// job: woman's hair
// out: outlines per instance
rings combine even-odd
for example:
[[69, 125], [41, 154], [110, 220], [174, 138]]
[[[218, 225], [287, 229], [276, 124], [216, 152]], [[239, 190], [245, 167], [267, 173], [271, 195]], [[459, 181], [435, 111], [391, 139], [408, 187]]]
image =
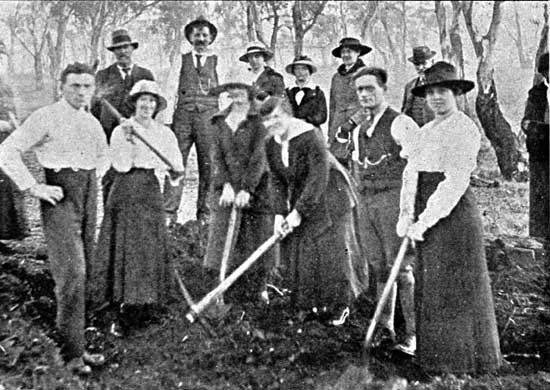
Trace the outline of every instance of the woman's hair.
[[259, 114], [263, 117], [267, 116], [274, 112], [276, 108], [280, 107], [282, 111], [291, 116], [293, 115], [292, 108], [286, 99], [278, 97], [271, 96], [262, 102], [259, 108]]
[[132, 108], [132, 112], [135, 114], [137, 106], [137, 100], [141, 97], [145, 95], [148, 95], [154, 98], [156, 103], [155, 109], [152, 116], [154, 119], [156, 116], [160, 111], [160, 103], [159, 99], [155, 94], [147, 92], [142, 92], [136, 94], [129, 99], [128, 100], [129, 103]]

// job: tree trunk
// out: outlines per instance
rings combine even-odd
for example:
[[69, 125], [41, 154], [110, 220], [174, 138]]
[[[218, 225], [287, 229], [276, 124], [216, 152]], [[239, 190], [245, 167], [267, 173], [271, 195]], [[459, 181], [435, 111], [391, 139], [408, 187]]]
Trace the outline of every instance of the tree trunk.
[[522, 69], [527, 69], [531, 68], [531, 62], [526, 54], [525, 49], [523, 43], [523, 39], [521, 23], [516, 3], [514, 3], [514, 11], [515, 15], [514, 16], [516, 27], [517, 35], [517, 39], [513, 39], [517, 49], [519, 62]]
[[[90, 54], [89, 63], [93, 63], [95, 61], [99, 59], [99, 48], [102, 30], [101, 28], [94, 28], [91, 35], [90, 48]], [[100, 61], [100, 68], [103, 63], [103, 61]]]
[[339, 12], [341, 28], [341, 36], [345, 38], [348, 34], [347, 26], [346, 17], [344, 9], [344, 4], [346, 4], [342, 1], [340, 2], [339, 3]]
[[401, 64], [406, 64], [407, 60], [406, 46], [407, 40], [408, 31], [407, 30], [407, 20], [406, 7], [406, 3], [405, 1], [401, 1], [402, 11], [402, 38], [400, 47], [401, 51]]
[[371, 37], [370, 41], [373, 41], [371, 25], [375, 19], [375, 18], [379, 3], [378, 1], [366, 1], [367, 9], [363, 18], [361, 26], [361, 36], [364, 41], [369, 41], [368, 33], [370, 32]]
[[255, 6], [254, 2], [250, 0], [246, 2], [246, 10], [247, 32], [247, 36], [248, 42], [251, 42], [255, 40], [254, 18], [253, 7], [256, 7]]
[[35, 81], [36, 89], [39, 90], [43, 90], [44, 88], [43, 62], [42, 57], [42, 53], [38, 53], [33, 56], [34, 64]]
[[541, 55], [548, 52], [548, 35], [549, 31], [548, 14], [548, 4], [544, 4], [544, 24], [541, 32], [541, 36], [537, 50], [535, 58], [535, 67], [534, 85], [538, 84], [541, 81], [542, 77], [537, 71], [538, 63]]
[[478, 92], [476, 100], [476, 113], [486, 135], [495, 151], [501, 173], [506, 180], [511, 180], [516, 171], [520, 155], [514, 133], [511, 131], [511, 127], [504, 117], [499, 106], [495, 82], [493, 76], [494, 72], [493, 55], [496, 39], [502, 16], [501, 9], [502, 1], [494, 1], [493, 6], [493, 13], [488, 33], [484, 36], [478, 37], [475, 31], [472, 20], [472, 12], [473, 2], [469, 1], [463, 9], [464, 16], [468, 32], [472, 41], [478, 60], [477, 80]]
[[295, 57], [301, 56], [303, 49], [304, 30], [303, 23], [303, 19], [301, 7], [301, 1], [295, 1], [292, 10], [292, 15], [294, 34], [294, 53]]

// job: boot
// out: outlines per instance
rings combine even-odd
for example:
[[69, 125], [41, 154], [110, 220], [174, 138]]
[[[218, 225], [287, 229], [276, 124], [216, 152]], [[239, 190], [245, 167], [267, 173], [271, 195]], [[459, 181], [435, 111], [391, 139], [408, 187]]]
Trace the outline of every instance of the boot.
[[416, 332], [414, 298], [414, 275], [410, 266], [405, 269], [400, 271], [399, 276], [399, 280], [400, 302], [405, 322], [405, 326], [406, 330], [404, 339], [401, 343], [397, 344], [395, 348], [409, 355], [414, 356], [416, 348]]
[[[394, 317], [397, 291], [396, 287], [396, 283], [394, 283], [383, 310], [381, 314], [377, 328], [373, 338], [373, 347], [388, 347], [394, 345], [395, 340]], [[386, 283], [377, 283], [377, 299], [381, 298]]]

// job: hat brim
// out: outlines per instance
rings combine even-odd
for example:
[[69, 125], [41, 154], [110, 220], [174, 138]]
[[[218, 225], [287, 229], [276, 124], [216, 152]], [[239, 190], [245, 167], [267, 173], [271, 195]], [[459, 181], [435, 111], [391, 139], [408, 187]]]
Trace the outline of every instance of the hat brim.
[[445, 80], [438, 82], [430, 83], [419, 86], [412, 89], [411, 92], [414, 96], [422, 97], [426, 97], [426, 89], [434, 87], [441, 87], [450, 89], [459, 93], [457, 94], [464, 94], [474, 89], [475, 87], [475, 83], [469, 80]]
[[[434, 57], [437, 53], [436, 51], [431, 51], [430, 55], [425, 58], [425, 60], [428, 60]], [[409, 56], [408, 61], [416, 65], [420, 62], [417, 61], [414, 61], [414, 57], [410, 57]]]
[[317, 67], [311, 62], [305, 61], [297, 61], [290, 64], [289, 64], [285, 67], [285, 71], [290, 74], [294, 74], [294, 66], [299, 65], [307, 66], [310, 70], [310, 74], [312, 74], [316, 72], [317, 71]]
[[212, 38], [209, 44], [209, 45], [213, 43], [215, 40], [217, 36], [218, 31], [214, 24], [206, 20], [194, 20], [185, 26], [184, 30], [184, 34], [187, 40], [191, 43], [190, 36], [192, 32], [194, 27], [205, 26], [209, 28]]
[[167, 100], [161, 95], [152, 92], [144, 91], [140, 91], [128, 97], [128, 101], [134, 106], [135, 109], [135, 104], [138, 98], [143, 95], [147, 95], [147, 94], [155, 97], [157, 101], [157, 106], [155, 110], [156, 114], [157, 113], [167, 108]]
[[134, 49], [137, 49], [139, 47], [139, 43], [135, 41], [130, 41], [132, 42], [121, 42], [114, 45], [107, 47], [107, 50], [112, 51], [120, 47], [127, 46], [129, 45], [134, 47]]
[[362, 56], [372, 51], [372, 48], [365, 45], [359, 44], [343, 44], [345, 45], [341, 45], [336, 48], [332, 50], [332, 54], [334, 57], [341, 58], [341, 50], [344, 48], [349, 48], [351, 49], [359, 52], [359, 56]]
[[239, 61], [247, 63], [249, 62], [248, 57], [253, 54], [257, 54], [258, 53], [263, 54], [265, 61], [269, 61], [270, 60], [274, 57], [274, 53], [270, 51], [266, 50], [257, 50], [249, 52], [248, 52], [239, 57]]
[[210, 89], [209, 94], [209, 95], [216, 96], [222, 93], [226, 92], [231, 89], [242, 89], [246, 90], [250, 94], [248, 95], [254, 94], [258, 90], [254, 86], [240, 82], [229, 82]]

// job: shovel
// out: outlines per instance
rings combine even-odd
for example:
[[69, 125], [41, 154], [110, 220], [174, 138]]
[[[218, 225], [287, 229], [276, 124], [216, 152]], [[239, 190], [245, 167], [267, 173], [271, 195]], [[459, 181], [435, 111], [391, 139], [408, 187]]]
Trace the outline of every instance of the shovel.
[[365, 349], [369, 350], [372, 345], [372, 340], [376, 326], [379, 320], [390, 293], [393, 285], [397, 277], [409, 245], [410, 239], [406, 236], [402, 242], [399, 251], [392, 267], [387, 281], [384, 287], [384, 289], [376, 307], [374, 315], [368, 328], [364, 343]]
[[186, 315], [187, 320], [192, 323], [196, 320], [205, 309], [209, 305], [221, 295], [245, 272], [266, 252], [283, 237], [279, 234], [273, 234], [270, 238], [263, 243], [241, 264], [219, 285], [215, 289], [210, 292], [200, 301], [196, 304], [191, 306], [191, 310]]
[[[229, 264], [230, 256], [234, 248], [235, 242], [235, 233], [238, 228], [240, 224], [240, 213], [238, 208], [233, 204], [231, 211], [228, 224], [228, 228], [223, 250], [220, 269], [220, 274], [219, 279], [221, 284], [225, 279], [227, 269]], [[223, 294], [219, 296], [217, 303], [218, 306], [222, 306], [225, 305], [223, 298]]]

